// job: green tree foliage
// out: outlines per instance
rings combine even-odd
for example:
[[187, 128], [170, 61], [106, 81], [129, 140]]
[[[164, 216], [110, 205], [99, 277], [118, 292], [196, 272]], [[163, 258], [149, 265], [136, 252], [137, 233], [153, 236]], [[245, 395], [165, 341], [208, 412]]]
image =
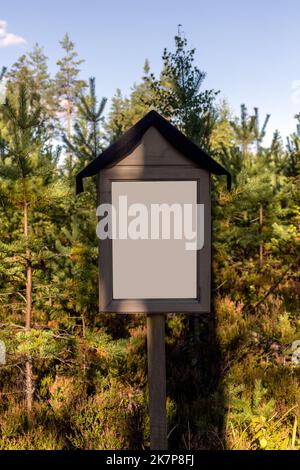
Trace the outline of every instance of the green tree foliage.
[[255, 124], [254, 128], [254, 132], [256, 143], [256, 149], [257, 155], [260, 151], [260, 146], [265, 136], [266, 132], [267, 125], [271, 116], [269, 115], [271, 114], [267, 114], [263, 123], [262, 127], [260, 129], [259, 115], [259, 111], [257, 107], [255, 107], [254, 110]]
[[56, 116], [58, 111], [58, 106], [56, 101], [54, 85], [53, 81], [50, 76], [48, 69], [48, 58], [44, 53], [43, 49], [37, 42], [33, 48], [28, 54], [28, 65], [31, 71], [34, 84], [34, 91], [40, 95], [43, 108], [45, 111], [45, 117], [53, 119], [57, 117]]
[[[50, 122], [55, 120], [57, 116], [58, 108], [55, 97], [55, 90], [53, 81], [50, 77], [48, 69], [48, 59], [44, 53], [43, 48], [36, 43], [31, 51], [23, 55], [14, 63], [12, 67], [7, 73], [7, 78], [8, 82], [7, 89], [12, 101], [15, 96], [15, 89], [21, 84], [26, 84], [27, 89], [30, 93], [39, 95], [42, 106], [40, 110], [44, 113], [44, 118]], [[52, 131], [54, 130], [54, 124], [53, 122]]]
[[[70, 39], [70, 38], [67, 32], [60, 43], [65, 55], [59, 60], [57, 62], [59, 69], [55, 77], [56, 99], [61, 111], [66, 117], [66, 121], [67, 137], [70, 142], [71, 136], [72, 117], [77, 100], [78, 95], [86, 85], [84, 81], [79, 79], [80, 70], [80, 66], [84, 61], [78, 58], [78, 54], [75, 49], [75, 44]], [[73, 165], [72, 158], [72, 152], [69, 150], [68, 157], [68, 167], [69, 175], [71, 178]]]
[[216, 113], [214, 107], [214, 102], [218, 92], [211, 90], [200, 90], [206, 75], [204, 72], [194, 65], [195, 57], [195, 48], [188, 49], [187, 40], [179, 28], [178, 33], [175, 37], [175, 51], [171, 52], [164, 48], [163, 57], [163, 69], [158, 80], [152, 73], [148, 79], [156, 99], [155, 104], [158, 111], [167, 118], [183, 132], [188, 137], [204, 148], [208, 148], [209, 144], [209, 140], [216, 118]]
[[[36, 176], [42, 164], [41, 159], [42, 149], [45, 142], [45, 129], [41, 114], [41, 108], [38, 96], [28, 94], [25, 84], [20, 83], [16, 107], [8, 96], [1, 108], [2, 118], [7, 129], [6, 140], [2, 144], [0, 174], [6, 184], [2, 196], [2, 202], [4, 197], [8, 204], [3, 204], [6, 210], [9, 204], [13, 203], [14, 208], [17, 212], [20, 205], [22, 209], [22, 223], [23, 227], [22, 236], [11, 239], [12, 232], [7, 233], [10, 239], [2, 244], [3, 262], [2, 267], [5, 277], [11, 268], [4, 268], [11, 265], [12, 257], [18, 262], [13, 264], [13, 276], [17, 274], [16, 268], [19, 264], [19, 282], [24, 279], [26, 292], [25, 323], [26, 330], [30, 331], [32, 320], [32, 277], [34, 262], [38, 262], [41, 253], [33, 249], [34, 239], [31, 233], [31, 222], [32, 218], [30, 213], [33, 209], [35, 197], [37, 196], [37, 185], [32, 186], [32, 178]], [[27, 411], [31, 413], [33, 396], [32, 375], [32, 367], [30, 358], [28, 357], [25, 365], [26, 381], [26, 393]], [[22, 265], [26, 271], [22, 274]], [[34, 250], [37, 256], [33, 257]]]
[[83, 168], [100, 154], [103, 147], [103, 134], [100, 126], [103, 122], [103, 114], [107, 99], [103, 97], [99, 103], [98, 103], [95, 86], [95, 78], [89, 78], [89, 95], [79, 95], [77, 109], [77, 118], [74, 127], [74, 134], [71, 142], [64, 135], [64, 141], [71, 149], [76, 157], [75, 174]]
[[107, 132], [109, 141], [113, 142], [132, 126], [148, 112], [154, 107], [155, 101], [155, 93], [153, 90], [149, 81], [149, 72], [150, 68], [147, 59], [144, 65], [144, 76], [140, 84], [134, 84], [129, 98], [122, 96], [121, 90], [117, 90], [111, 101], [111, 105], [105, 127]]
[[284, 170], [287, 175], [288, 176], [297, 177], [299, 174], [299, 170], [300, 162], [299, 164], [300, 156], [300, 139], [298, 135], [294, 133], [288, 138], [287, 149], [288, 147], [288, 152], [286, 160], [286, 163], [284, 167]]
[[231, 125], [232, 117], [232, 112], [227, 101], [223, 99], [218, 104], [216, 107], [217, 118], [214, 127], [210, 136], [210, 151], [216, 154], [229, 150], [235, 143], [235, 136], [234, 131]]
[[250, 147], [254, 142], [256, 138], [257, 132], [256, 117], [255, 115], [249, 116], [247, 108], [245, 104], [241, 104], [240, 117], [235, 119], [236, 120], [231, 121], [231, 125], [235, 133], [235, 138], [237, 143], [240, 147], [244, 160], [249, 167], [251, 164], [251, 156]]
[[60, 100], [64, 99], [70, 103], [70, 111], [72, 114], [74, 103], [76, 103], [76, 98], [85, 86], [85, 82], [79, 79], [80, 70], [79, 66], [85, 61], [78, 59], [78, 54], [75, 49], [75, 44], [70, 39], [69, 35], [66, 33], [60, 44], [65, 54], [57, 63], [59, 69], [55, 77], [57, 91], [57, 95]]

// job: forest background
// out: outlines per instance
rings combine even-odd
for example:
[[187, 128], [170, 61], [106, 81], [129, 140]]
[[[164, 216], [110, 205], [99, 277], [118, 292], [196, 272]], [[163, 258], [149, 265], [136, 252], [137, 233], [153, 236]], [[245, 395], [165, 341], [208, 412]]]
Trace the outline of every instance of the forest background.
[[[0, 367], [0, 449], [144, 449], [149, 447], [145, 315], [98, 314], [97, 285], [96, 189], [94, 180], [86, 181], [84, 194], [75, 196], [75, 175], [88, 163], [150, 110], [155, 109], [232, 173], [233, 185], [229, 193], [222, 178], [213, 178], [213, 308], [211, 314], [194, 318], [176, 314], [167, 315], [167, 395], [169, 448], [177, 449], [300, 449], [300, 403], [298, 342], [300, 338], [299, 296], [299, 170], [300, 138], [297, 130], [284, 143], [278, 129], [267, 147], [263, 144], [270, 116], [261, 116], [258, 108], [250, 110], [242, 103], [239, 116], [233, 115], [229, 103], [220, 98], [220, 90], [205, 89], [205, 74], [195, 62], [195, 52], [179, 27], [175, 36], [173, 50], [163, 50], [161, 71], [156, 77], [146, 59], [141, 78], [126, 97], [117, 89], [107, 110], [107, 99], [99, 96], [94, 78], [81, 77], [82, 61], [67, 33], [60, 43], [62, 51], [55, 76], [50, 75], [44, 50], [37, 44], [8, 70], [4, 67], [1, 75], [2, 91], [0, 115], [0, 339], [6, 347], [6, 361]], [[296, 114], [295, 129], [300, 121]]]

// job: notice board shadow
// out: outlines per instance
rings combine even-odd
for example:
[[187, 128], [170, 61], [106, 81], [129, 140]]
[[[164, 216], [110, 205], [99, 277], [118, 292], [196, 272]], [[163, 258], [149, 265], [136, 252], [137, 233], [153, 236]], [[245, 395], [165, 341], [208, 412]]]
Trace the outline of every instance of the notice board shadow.
[[[216, 331], [216, 320], [213, 311], [209, 314], [178, 316], [172, 315], [167, 319], [166, 336], [166, 348], [168, 415], [168, 440], [169, 450], [222, 450], [226, 448], [226, 444], [224, 428], [225, 418], [225, 396], [221, 378], [221, 353]], [[183, 329], [174, 341], [174, 325]]]

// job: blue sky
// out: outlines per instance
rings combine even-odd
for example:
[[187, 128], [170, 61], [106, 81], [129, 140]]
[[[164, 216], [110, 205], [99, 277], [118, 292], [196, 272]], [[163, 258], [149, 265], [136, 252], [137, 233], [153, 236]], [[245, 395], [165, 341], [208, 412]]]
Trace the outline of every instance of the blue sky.
[[152, 71], [158, 73], [161, 68], [161, 54], [164, 47], [172, 48], [174, 35], [178, 24], [182, 24], [190, 45], [197, 48], [197, 64], [208, 73], [204, 85], [221, 91], [221, 96], [227, 98], [233, 111], [239, 112], [240, 103], [244, 103], [251, 109], [258, 105], [262, 119], [267, 112], [271, 114], [268, 136], [278, 127], [284, 137], [295, 130], [294, 114], [300, 111], [300, 66], [300, 27], [300, 0], [254, 0], [250, 1], [226, 0], [181, 0], [161, 0], [141, 1], [133, 0], [84, 0], [54, 0], [47, 2], [28, 0], [12, 0], [1, 3], [0, 12], [0, 64], [9, 66], [25, 51], [30, 49], [35, 42], [44, 46], [52, 73], [56, 70], [56, 60], [62, 55], [58, 43], [67, 30], [81, 57], [85, 59], [82, 69], [82, 77], [96, 76], [98, 95], [111, 98], [117, 87], [127, 94], [134, 82], [139, 80], [145, 58], [149, 59]]

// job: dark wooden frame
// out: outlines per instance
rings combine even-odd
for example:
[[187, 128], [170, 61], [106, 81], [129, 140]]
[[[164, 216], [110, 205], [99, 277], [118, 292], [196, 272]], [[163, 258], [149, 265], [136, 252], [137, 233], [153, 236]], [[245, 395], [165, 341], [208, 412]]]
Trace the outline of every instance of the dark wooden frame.
[[204, 169], [186, 166], [162, 166], [158, 167], [152, 166], [116, 166], [102, 169], [98, 174], [100, 191], [99, 200], [100, 204], [112, 202], [111, 189], [112, 182], [117, 181], [197, 181], [197, 204], [204, 204], [205, 225], [204, 230], [205, 238], [204, 247], [197, 251], [197, 299], [113, 299], [112, 245], [112, 239], [99, 240], [99, 268], [100, 272], [99, 305], [100, 312], [133, 313], [210, 313], [211, 248], [211, 208], [210, 185], [210, 173]]

